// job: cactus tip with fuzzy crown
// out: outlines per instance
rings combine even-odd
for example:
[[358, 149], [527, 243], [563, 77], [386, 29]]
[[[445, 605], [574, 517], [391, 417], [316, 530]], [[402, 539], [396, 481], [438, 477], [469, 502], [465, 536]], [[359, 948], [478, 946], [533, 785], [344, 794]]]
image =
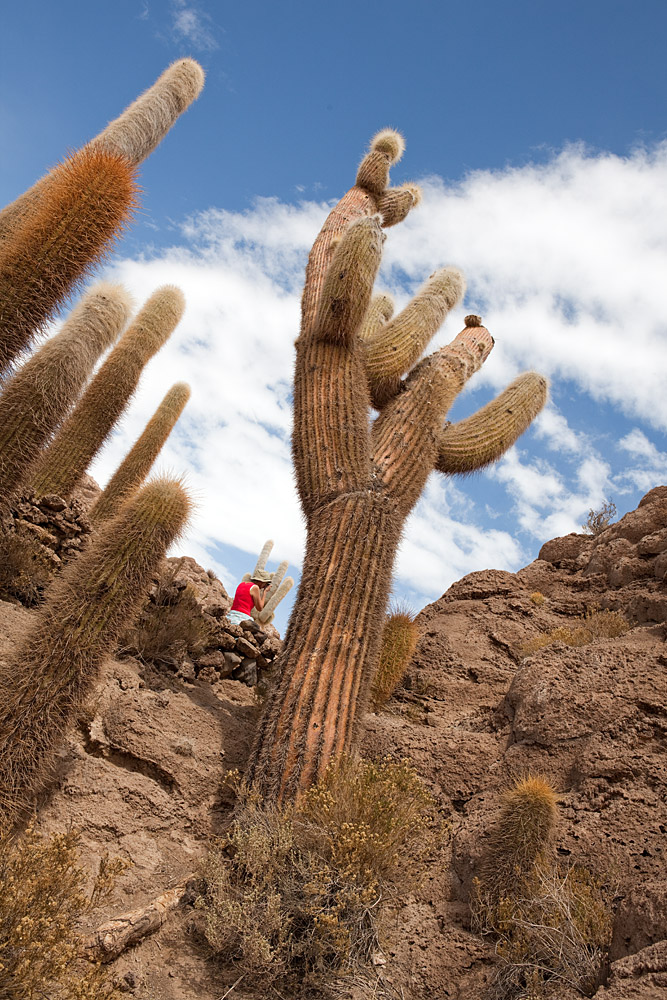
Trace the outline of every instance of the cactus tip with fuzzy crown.
[[377, 132], [373, 137], [370, 144], [371, 151], [376, 151], [381, 152], [387, 155], [391, 164], [397, 163], [401, 158], [405, 150], [405, 142], [404, 138], [397, 130], [390, 128], [386, 128]]

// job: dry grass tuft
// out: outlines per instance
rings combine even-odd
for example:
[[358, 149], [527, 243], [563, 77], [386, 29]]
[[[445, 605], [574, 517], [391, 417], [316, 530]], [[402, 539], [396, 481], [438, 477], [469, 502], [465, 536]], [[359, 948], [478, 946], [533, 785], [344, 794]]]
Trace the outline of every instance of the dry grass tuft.
[[245, 793], [229, 836], [212, 848], [203, 870], [207, 888], [197, 904], [204, 917], [204, 933], [215, 954], [234, 961], [236, 974], [243, 973], [245, 989], [262, 989], [274, 982], [294, 996], [311, 989], [329, 990], [356, 971], [367, 967], [379, 946], [378, 937], [384, 903], [410, 888], [433, 830], [433, 803], [412, 768], [404, 761], [371, 763], [342, 758], [330, 766], [324, 778], [304, 795], [295, 809], [265, 807], [251, 794]]
[[544, 595], [541, 592], [538, 591], [531, 593], [530, 598], [531, 602], [535, 605], [539, 607], [545, 603], [546, 599]]
[[592, 611], [583, 616], [574, 627], [562, 626], [534, 637], [522, 644], [519, 650], [520, 657], [526, 657], [556, 642], [561, 642], [573, 647], [581, 647], [589, 644], [598, 639], [614, 638], [624, 634], [632, 627], [620, 612], [604, 610], [606, 611]]
[[583, 532], [596, 537], [612, 524], [617, 514], [617, 509], [614, 503], [610, 501], [605, 501], [599, 510], [590, 509], [585, 523], [581, 525]]
[[111, 1000], [119, 995], [108, 980], [106, 972], [79, 957], [80, 944], [75, 927], [84, 912], [109, 893], [115, 877], [127, 866], [119, 858], [102, 864], [91, 895], [85, 894], [86, 874], [78, 865], [76, 833], [57, 834], [44, 841], [30, 826], [18, 842], [3, 837], [0, 844], [0, 996], [20, 1000], [36, 1000], [47, 997], [51, 1000]]

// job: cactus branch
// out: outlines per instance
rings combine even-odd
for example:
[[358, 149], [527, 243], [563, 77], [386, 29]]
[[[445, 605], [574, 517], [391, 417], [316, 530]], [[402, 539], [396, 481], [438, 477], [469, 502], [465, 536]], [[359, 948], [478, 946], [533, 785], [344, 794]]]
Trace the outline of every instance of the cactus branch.
[[416, 363], [451, 309], [462, 300], [465, 290], [465, 279], [457, 268], [445, 268], [434, 273], [424, 286], [401, 313], [378, 329], [374, 336], [368, 337], [366, 345], [366, 367], [373, 405], [379, 410], [399, 391], [402, 376]]
[[183, 531], [192, 505], [180, 482], [164, 479], [149, 483], [97, 535], [92, 545], [67, 569], [51, 589], [49, 599], [35, 621], [28, 635], [0, 675], [0, 825], [11, 823], [48, 778], [50, 766], [67, 731], [96, 680], [102, 659], [109, 653], [119, 633], [139, 607], [153, 573], [171, 543]]
[[79, 402], [31, 473], [31, 485], [37, 494], [53, 493], [68, 497], [124, 412], [137, 387], [143, 368], [154, 354], [163, 346], [181, 318], [185, 303], [182, 292], [174, 286], [163, 286], [151, 296], [97, 373]]
[[528, 427], [546, 403], [548, 392], [548, 381], [538, 373], [529, 372], [518, 376], [502, 393], [473, 415], [455, 424], [450, 424], [444, 428], [440, 436], [438, 457], [434, 467], [444, 474], [464, 474], [473, 472], [498, 460], [516, 441]]
[[0, 400], [0, 504], [6, 504], [25, 479], [29, 469], [48, 439], [61, 423], [76, 400], [101, 353], [113, 343], [128, 319], [131, 308], [130, 297], [121, 286], [99, 283], [87, 293], [66, 320], [60, 332], [45, 343], [4, 386]]
[[136, 204], [136, 187], [133, 167], [123, 158], [103, 150], [83, 150], [56, 167], [45, 183], [37, 209], [0, 247], [0, 374], [6, 371], [19, 354], [31, 345], [65, 297], [74, 291], [95, 264], [110, 250], [126, 224]]

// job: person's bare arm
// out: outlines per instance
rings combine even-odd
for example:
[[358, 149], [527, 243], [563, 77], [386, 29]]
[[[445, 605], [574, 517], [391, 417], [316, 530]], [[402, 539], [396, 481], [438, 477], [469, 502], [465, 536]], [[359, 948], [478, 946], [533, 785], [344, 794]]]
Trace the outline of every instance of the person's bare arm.
[[254, 584], [250, 589], [250, 594], [252, 598], [255, 609], [259, 611], [263, 610], [265, 601], [265, 591]]

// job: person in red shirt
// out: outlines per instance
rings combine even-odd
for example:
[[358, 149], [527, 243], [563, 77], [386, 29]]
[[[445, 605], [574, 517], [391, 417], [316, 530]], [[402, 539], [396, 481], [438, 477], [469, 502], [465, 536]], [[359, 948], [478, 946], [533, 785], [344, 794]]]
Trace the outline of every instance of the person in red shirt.
[[238, 624], [242, 621], [251, 619], [253, 608], [260, 612], [263, 608], [266, 596], [266, 591], [271, 584], [273, 575], [262, 570], [257, 570], [251, 580], [240, 583], [236, 590], [232, 606], [227, 616], [231, 624]]

